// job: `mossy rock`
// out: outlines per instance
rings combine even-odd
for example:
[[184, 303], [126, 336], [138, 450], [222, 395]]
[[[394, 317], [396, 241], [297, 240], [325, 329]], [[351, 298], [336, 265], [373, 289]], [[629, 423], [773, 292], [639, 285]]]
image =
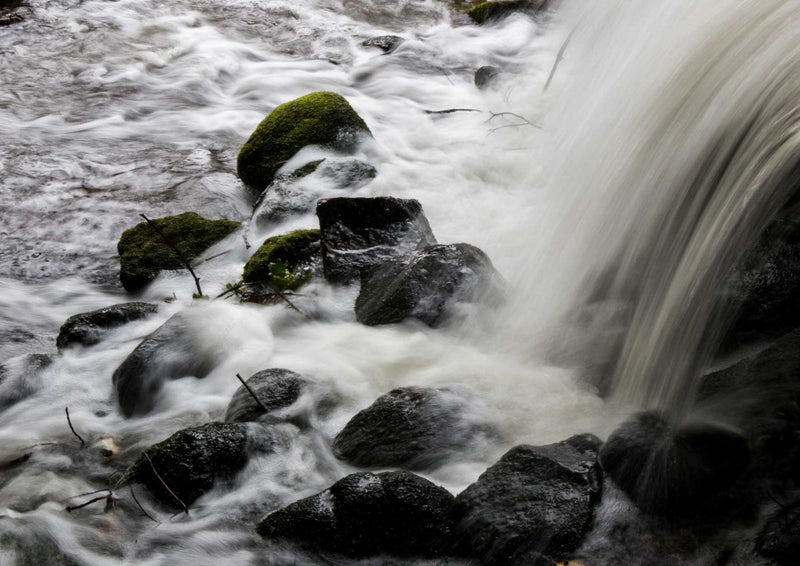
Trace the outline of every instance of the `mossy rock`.
[[[139, 290], [155, 279], [161, 270], [169, 270], [184, 269], [184, 265], [179, 256], [147, 222], [143, 222], [123, 232], [117, 247], [120, 258], [120, 281], [127, 291]], [[241, 226], [239, 222], [226, 220], [209, 220], [193, 212], [151, 220], [175, 246], [190, 260]]]
[[320, 230], [297, 230], [287, 234], [268, 238], [244, 266], [243, 279], [245, 283], [266, 283], [276, 291], [280, 292], [297, 289], [309, 280], [313, 274], [315, 267], [320, 261]]
[[276, 107], [258, 126], [240, 150], [237, 163], [237, 173], [245, 184], [260, 193], [273, 179], [279, 168], [304, 146], [319, 145], [342, 151], [352, 151], [357, 144], [359, 133], [372, 134], [366, 124], [343, 97], [335, 93], [322, 91], [312, 93]]
[[467, 15], [477, 24], [483, 24], [491, 20], [500, 18], [512, 12], [536, 12], [543, 9], [547, 6], [549, 0], [519, 0], [507, 2], [483, 2], [474, 6], [467, 11]]
[[[195, 427], [180, 430], [165, 440], [150, 447], [145, 452], [152, 462], [152, 466], [143, 455], [129, 468], [118, 484], [123, 485], [132, 481], [141, 482], [162, 502], [173, 507], [181, 506], [163, 485], [166, 484], [181, 501], [188, 506], [213, 487], [217, 479], [229, 479], [248, 462], [248, 439], [247, 426], [240, 423], [225, 423], [213, 422]], [[153, 467], [157, 471], [159, 478], [153, 473]]]

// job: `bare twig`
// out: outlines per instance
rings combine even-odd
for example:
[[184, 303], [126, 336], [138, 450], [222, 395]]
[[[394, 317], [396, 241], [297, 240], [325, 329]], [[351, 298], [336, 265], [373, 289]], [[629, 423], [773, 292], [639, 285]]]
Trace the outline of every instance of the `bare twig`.
[[179, 504], [183, 508], [184, 513], [188, 514], [188, 508], [182, 501], [170, 488], [163, 479], [158, 473], [151, 459], [147, 453], [143, 452], [144, 457], [150, 465], [151, 468], [155, 476], [167, 491]]
[[253, 398], [259, 406], [265, 413], [269, 413], [269, 410], [267, 408], [257, 396], [254, 391], [250, 388], [246, 382], [238, 372], [236, 376], [241, 383], [248, 392]]
[[71, 422], [68, 407], [66, 407], [65, 410], [66, 416], [68, 423], [69, 426], [73, 434], [77, 437], [81, 444], [81, 448], [85, 447], [85, 442], [83, 438], [76, 432]]
[[465, 108], [449, 108], [451, 109], [437, 110], [425, 110], [425, 114], [446, 114], [458, 112], [483, 112], [479, 109]]
[[309, 318], [308, 316], [291, 302], [286, 295], [277, 289], [270, 283], [266, 282], [267, 284], [273, 291], [276, 294], [290, 306], [294, 310], [304, 317]]
[[495, 118], [503, 116], [511, 116], [519, 119], [523, 121], [527, 125], [541, 129], [541, 126], [532, 122], [523, 116], [519, 114], [512, 112], [497, 112], [488, 111], [492, 115], [486, 120], [486, 124], [490, 122]]
[[221, 298], [227, 295], [232, 294], [241, 289], [246, 285], [244, 281], [240, 281], [235, 284], [219, 293], [215, 298]]
[[94, 498], [80, 505], [74, 506], [67, 506], [66, 509], [67, 512], [71, 512], [75, 510], [80, 509], [96, 502], [104, 500], [109, 500], [107, 499], [111, 497], [110, 493], [109, 495], [105, 495]]
[[193, 270], [189, 261], [184, 255], [166, 236], [158, 227], [158, 226], [143, 214], [139, 214], [148, 224], [178, 256], [193, 278], [199, 295], [204, 296], [200, 285], [200, 281]]
[[72, 496], [67, 499], [67, 501], [78, 497], [82, 497], [99, 493], [104, 492], [112, 493], [111, 489], [106, 488], [102, 488], [104, 489], [101, 489]]
[[151, 516], [143, 507], [136, 496], [132, 486], [129, 482], [128, 486], [132, 497], [136, 504], [145, 516], [154, 522], [160, 525], [160, 522]]
[[231, 250], [229, 249], [213, 255], [202, 260], [202, 264], [216, 258], [222, 256], [231, 252]]
[[558, 52], [552, 68], [547, 80], [544, 86], [543, 91], [547, 91], [550, 84], [563, 57], [567, 47], [571, 39], [577, 28], [577, 25], [570, 33], [562, 45]]

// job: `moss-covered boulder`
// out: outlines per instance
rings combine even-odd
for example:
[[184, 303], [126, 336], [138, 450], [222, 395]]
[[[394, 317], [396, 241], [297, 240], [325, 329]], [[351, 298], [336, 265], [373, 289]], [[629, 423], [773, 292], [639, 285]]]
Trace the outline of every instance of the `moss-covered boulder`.
[[253, 284], [262, 283], [276, 291], [281, 292], [289, 290], [296, 290], [310, 279], [321, 260], [320, 251], [320, 230], [297, 230], [287, 234], [268, 238], [244, 266], [243, 275], [243, 282]]
[[[147, 222], [143, 222], [123, 232], [117, 247], [120, 258], [120, 281], [127, 291], [139, 290], [155, 279], [161, 270], [170, 270], [183, 269], [184, 265], [179, 256]], [[151, 220], [170, 242], [175, 246], [190, 260], [238, 228], [241, 223], [227, 220], [209, 220], [192, 211], [177, 215]]]
[[483, 2], [474, 6], [467, 11], [468, 16], [477, 24], [483, 24], [491, 20], [497, 19], [507, 15], [513, 12], [522, 12], [535, 13], [547, 7], [549, 0], [518, 0], [514, 1], [494, 2]]
[[304, 146], [319, 145], [342, 151], [352, 151], [357, 144], [359, 134], [372, 135], [366, 124], [343, 97], [333, 92], [314, 92], [277, 107], [261, 122], [241, 149], [237, 160], [237, 172], [243, 182], [259, 193], [270, 184], [279, 168]]
[[[128, 470], [120, 483], [137, 482], [142, 483], [160, 500], [167, 505], [178, 508], [182, 507], [167, 490], [164, 484], [187, 506], [212, 488], [218, 479], [228, 479], [248, 462], [248, 426], [240, 423], [208, 423], [200, 426], [180, 430], [165, 440], [148, 448]], [[152, 465], [146, 460], [144, 453], [152, 460]], [[153, 468], [157, 471], [159, 477], [154, 473]]]

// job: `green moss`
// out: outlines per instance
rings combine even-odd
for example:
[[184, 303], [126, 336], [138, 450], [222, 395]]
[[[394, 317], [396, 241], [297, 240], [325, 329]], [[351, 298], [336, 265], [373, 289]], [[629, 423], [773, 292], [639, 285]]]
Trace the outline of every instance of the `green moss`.
[[[184, 269], [183, 263], [174, 250], [167, 245], [159, 234], [145, 221], [123, 232], [117, 247], [120, 258], [120, 279], [124, 287], [129, 291], [135, 291], [142, 288], [156, 277], [161, 270]], [[153, 220], [155, 224], [164, 234], [188, 259], [192, 259], [239, 227], [239, 222], [224, 220], [209, 220], [193, 212], [187, 212], [182, 214]]]
[[474, 6], [467, 11], [468, 16], [477, 24], [482, 24], [492, 19], [498, 18], [512, 12], [518, 11], [531, 12], [537, 12], [545, 8], [548, 4], [548, 0], [511, 0], [513, 1], [495, 2], [487, 1]]
[[343, 97], [333, 92], [315, 92], [276, 107], [258, 126], [240, 150], [237, 163], [238, 175], [246, 185], [260, 192], [271, 182], [278, 169], [298, 151], [308, 145], [316, 144], [344, 151], [350, 151], [356, 146], [358, 132], [372, 135], [366, 124]]
[[492, 11], [492, 3], [488, 2], [484, 2], [471, 8], [467, 12], [468, 16], [477, 24], [481, 24], [487, 21], [491, 15]]
[[320, 237], [320, 230], [298, 230], [288, 234], [268, 238], [246, 264], [243, 273], [243, 280], [247, 283], [266, 282], [278, 291], [295, 290], [311, 278], [314, 266], [320, 253], [319, 241]]

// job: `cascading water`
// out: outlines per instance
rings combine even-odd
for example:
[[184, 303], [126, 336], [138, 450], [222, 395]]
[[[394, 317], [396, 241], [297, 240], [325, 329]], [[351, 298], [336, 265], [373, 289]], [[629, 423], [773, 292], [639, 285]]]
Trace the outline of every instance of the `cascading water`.
[[[462, 384], [477, 392], [474, 417], [499, 431], [491, 444], [426, 475], [457, 493], [514, 443], [542, 444], [588, 430], [604, 437], [631, 409], [656, 408], [680, 414], [689, 409], [694, 380], [709, 360], [727, 312], [719, 289], [752, 240], [791, 195], [800, 148], [796, 128], [800, 83], [800, 7], [779, 0], [697, 2], [562, 2], [554, 7], [554, 20], [515, 15], [485, 27], [470, 26], [443, 2], [432, 0], [350, 2], [331, 0], [240, 2], [234, 0], [85, 2], [33, 2], [29, 20], [0, 31], [0, 132], [0, 207], [3, 219], [0, 266], [0, 356], [6, 372], [0, 379], [0, 562], [33, 564], [32, 546], [88, 564], [286, 564], [292, 554], [264, 556], [251, 527], [262, 515], [328, 486], [353, 469], [333, 458], [329, 441], [356, 412], [393, 387]], [[267, 111], [312, 90], [333, 90], [346, 96], [376, 136], [358, 155], [379, 170], [376, 179], [346, 196], [389, 195], [420, 200], [440, 242], [465, 241], [483, 248], [510, 282], [508, 308], [468, 316], [466, 325], [433, 330], [412, 324], [372, 329], [353, 322], [353, 290], [312, 283], [297, 304], [315, 317], [309, 322], [282, 308], [191, 301], [192, 281], [185, 273], [164, 273], [137, 298], [161, 304], [158, 316], [116, 329], [95, 347], [66, 349], [31, 370], [29, 353], [55, 354], [53, 338], [67, 316], [127, 300], [117, 283], [116, 240], [143, 212], [153, 218], [192, 209], [212, 218], [248, 219], [252, 200], [234, 175], [236, 151]], [[69, 497], [104, 487], [110, 467], [75, 446], [62, 409], [91, 444], [113, 436], [123, 463], [179, 429], [221, 418], [241, 375], [280, 366], [314, 377], [338, 404], [305, 434], [288, 431], [275, 456], [252, 460], [233, 482], [201, 497], [190, 516], [163, 520], [156, 528], [126, 498], [119, 502], [125, 513], [65, 513]], [[180, 310], [188, 312], [192, 337], [211, 353], [217, 366], [203, 380], [189, 377], [168, 383], [151, 414], [125, 420], [112, 399], [111, 374], [142, 338]], [[250, 251], [238, 233], [212, 248], [199, 268], [205, 292], [214, 296], [238, 278]], [[315, 225], [313, 214], [301, 214], [247, 234], [255, 246], [268, 236]], [[474, 68], [494, 63], [506, 72], [495, 89], [477, 91], [471, 81]], [[388, 32], [403, 35], [404, 44], [387, 56], [360, 41]], [[582, 381], [601, 381], [611, 372], [615, 403], [606, 403]], [[574, 28], [564, 59], [544, 93], [559, 47]], [[425, 113], [450, 108], [473, 108], [482, 112]]]

